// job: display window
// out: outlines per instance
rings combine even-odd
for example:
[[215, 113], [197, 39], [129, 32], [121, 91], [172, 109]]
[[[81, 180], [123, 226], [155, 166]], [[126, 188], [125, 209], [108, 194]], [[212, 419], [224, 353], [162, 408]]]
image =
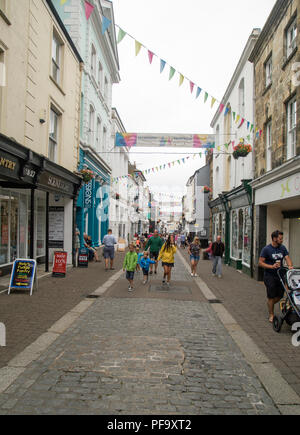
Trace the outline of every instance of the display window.
[[241, 260], [246, 266], [250, 266], [251, 258], [251, 233], [252, 229], [251, 212], [251, 207], [246, 207], [236, 210], [232, 210], [231, 215], [231, 258], [235, 260]]

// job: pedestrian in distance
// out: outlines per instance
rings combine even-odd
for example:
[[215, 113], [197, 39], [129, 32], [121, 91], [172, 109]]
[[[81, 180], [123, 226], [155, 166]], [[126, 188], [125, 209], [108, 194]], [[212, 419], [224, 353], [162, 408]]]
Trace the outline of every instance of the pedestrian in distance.
[[[154, 273], [157, 274], [157, 269], [158, 265], [157, 261], [159, 253], [164, 243], [162, 239], [159, 235], [159, 234], [158, 230], [155, 230], [154, 233], [153, 237], [151, 237], [146, 245], [145, 250], [149, 250], [150, 252], [150, 259], [155, 261], [155, 271]], [[151, 263], [150, 268], [150, 275], [154, 274], [153, 273], [153, 265]]]
[[201, 248], [200, 240], [199, 237], [195, 237], [193, 242], [189, 245], [188, 250], [189, 256], [190, 254], [191, 270], [191, 276], [194, 277], [198, 277], [197, 272], [197, 267], [200, 260]]
[[138, 256], [135, 250], [135, 246], [131, 243], [129, 246], [129, 252], [126, 253], [123, 265], [123, 271], [126, 271], [126, 279], [127, 279], [129, 283], [128, 292], [132, 292], [134, 288], [133, 287], [134, 276], [138, 259]]
[[150, 259], [148, 251], [145, 251], [139, 261], [140, 267], [142, 268], [144, 279], [143, 283], [144, 285], [148, 283], [149, 275], [149, 269], [151, 264], [156, 264], [156, 261]]
[[277, 273], [278, 269], [283, 268], [283, 261], [285, 260], [289, 269], [292, 270], [293, 266], [292, 261], [286, 248], [283, 244], [283, 232], [277, 230], [271, 234], [272, 243], [264, 248], [261, 252], [258, 265], [264, 269], [264, 282], [267, 292], [267, 302], [269, 314], [269, 322], [273, 324], [274, 316], [274, 307], [284, 297], [284, 291]]
[[141, 253], [140, 254], [140, 249], [137, 245], [135, 248], [135, 249], [138, 256], [138, 259], [136, 268], [136, 272], [139, 273], [141, 270], [140, 264], [140, 260], [143, 256], [143, 252]]
[[103, 243], [104, 247], [103, 254], [105, 261], [105, 271], [108, 271], [109, 267], [109, 261], [110, 263], [110, 270], [115, 270], [113, 266], [115, 254], [115, 250], [114, 245], [118, 244], [117, 243], [116, 238], [112, 235], [112, 231], [113, 230], [109, 229], [108, 234], [104, 236]]
[[181, 234], [180, 238], [181, 244], [181, 248], [185, 249], [186, 245], [186, 238], [185, 234]]
[[[175, 244], [174, 236], [173, 235], [169, 235], [166, 242], [165, 243], [162, 247], [159, 254], [158, 259], [158, 261], [162, 260], [162, 265], [164, 270], [163, 285], [167, 284], [168, 288], [170, 285], [172, 269], [174, 266], [175, 262], [174, 258], [175, 254], [177, 251]], [[167, 278], [167, 283], [166, 281]]]
[[204, 252], [208, 254], [210, 261], [212, 258], [212, 245], [213, 245], [212, 241], [209, 241], [208, 243], [208, 247]]
[[213, 276], [218, 276], [219, 279], [223, 278], [222, 277], [222, 260], [225, 250], [225, 246], [223, 242], [222, 241], [221, 236], [217, 236], [217, 240], [212, 245], [212, 250], [213, 268], [212, 272]]

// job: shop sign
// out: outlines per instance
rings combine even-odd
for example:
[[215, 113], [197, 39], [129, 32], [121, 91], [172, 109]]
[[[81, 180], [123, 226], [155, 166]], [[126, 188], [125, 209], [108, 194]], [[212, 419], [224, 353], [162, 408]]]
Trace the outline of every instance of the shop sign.
[[0, 155], [0, 173], [2, 173], [8, 176], [17, 175], [19, 169], [19, 165], [18, 161], [8, 154], [1, 152]]
[[93, 183], [92, 179], [89, 183], [85, 184], [84, 189], [84, 208], [92, 208], [93, 204]]
[[60, 192], [61, 193], [72, 195], [74, 192], [73, 184], [53, 175], [46, 172], [44, 172], [41, 176], [39, 182], [39, 184], [43, 185]]
[[79, 250], [78, 263], [78, 267], [88, 267], [88, 259], [89, 253], [88, 255], [88, 250], [84, 248], [83, 248]]
[[260, 189], [257, 189], [255, 195], [255, 204], [259, 205], [291, 198], [300, 195], [300, 172], [289, 177], [275, 182]]
[[66, 252], [59, 251], [54, 253], [54, 259], [52, 275], [54, 277], [66, 277], [67, 259], [68, 253]]
[[64, 249], [64, 207], [49, 207], [49, 248], [57, 248]]
[[36, 260], [18, 259], [14, 261], [12, 270], [8, 294], [10, 294], [11, 290], [30, 290], [30, 296], [32, 295], [33, 287], [35, 282], [37, 288], [36, 265]]

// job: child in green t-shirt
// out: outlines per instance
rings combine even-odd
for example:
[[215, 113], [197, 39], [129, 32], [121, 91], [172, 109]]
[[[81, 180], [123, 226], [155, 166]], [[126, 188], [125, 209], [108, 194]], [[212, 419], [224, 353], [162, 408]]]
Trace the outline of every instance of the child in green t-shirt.
[[129, 282], [129, 286], [128, 290], [129, 292], [133, 291], [133, 286], [134, 274], [138, 260], [138, 256], [136, 252], [135, 253], [135, 248], [133, 244], [129, 244], [129, 252], [126, 254], [123, 265], [123, 271], [127, 270], [126, 271], [126, 278]]

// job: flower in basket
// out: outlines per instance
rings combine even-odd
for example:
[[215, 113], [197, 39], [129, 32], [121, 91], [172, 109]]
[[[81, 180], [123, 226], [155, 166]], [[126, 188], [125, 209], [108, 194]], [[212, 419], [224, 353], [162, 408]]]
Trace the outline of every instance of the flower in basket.
[[94, 177], [95, 179], [95, 176], [92, 170], [86, 169], [82, 169], [80, 172], [81, 176], [82, 174], [83, 180], [85, 183], [89, 183]]
[[210, 187], [206, 186], [204, 186], [203, 191], [206, 195], [207, 194], [212, 193], [212, 189]]
[[240, 143], [237, 145], [233, 147], [233, 156], [236, 160], [241, 157], [246, 157], [251, 151], [252, 153], [252, 146], [249, 144], [245, 144], [243, 139], [241, 139]]

